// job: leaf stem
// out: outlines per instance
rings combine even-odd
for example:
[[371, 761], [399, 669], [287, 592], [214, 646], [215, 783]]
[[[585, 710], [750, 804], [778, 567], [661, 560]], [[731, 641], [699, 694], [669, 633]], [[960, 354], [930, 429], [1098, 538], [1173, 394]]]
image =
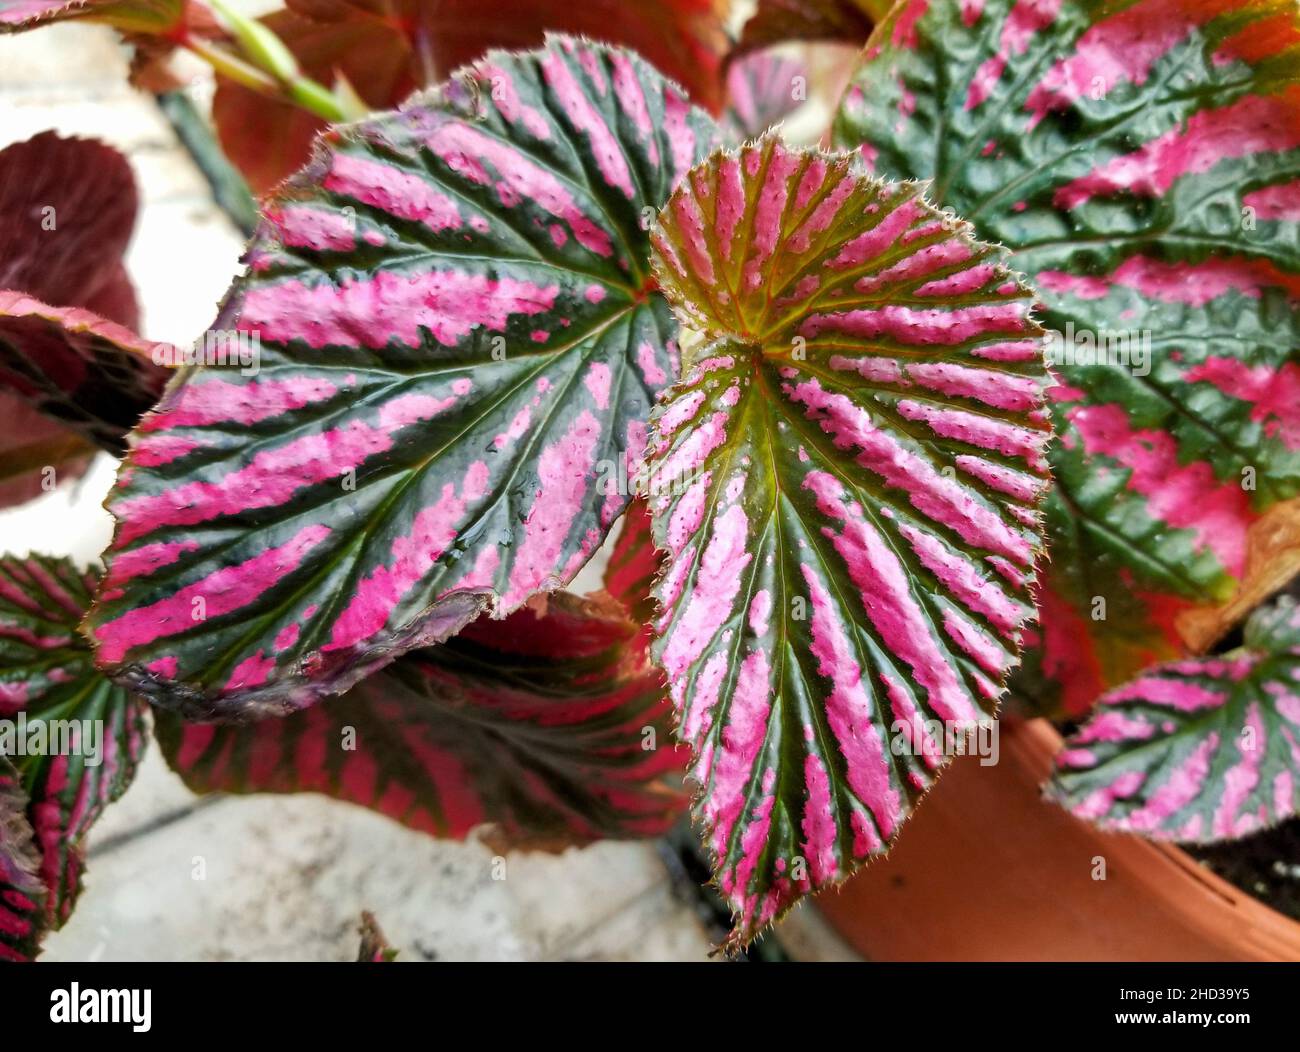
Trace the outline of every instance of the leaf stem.
[[213, 68], [217, 73], [262, 95], [292, 103], [332, 123], [338, 123], [353, 119], [356, 115], [348, 112], [335, 95], [318, 82], [302, 76], [289, 80], [282, 80], [208, 40], [193, 37], [183, 42], [186, 48]]

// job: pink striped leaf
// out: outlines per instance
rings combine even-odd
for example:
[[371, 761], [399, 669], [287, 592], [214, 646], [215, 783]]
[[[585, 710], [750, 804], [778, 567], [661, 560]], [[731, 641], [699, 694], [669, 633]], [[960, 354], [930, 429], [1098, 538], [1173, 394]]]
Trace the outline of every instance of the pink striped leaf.
[[157, 733], [165, 756], [192, 789], [201, 792], [316, 792], [373, 809], [410, 827], [435, 836], [461, 838], [486, 824], [500, 845], [554, 848], [601, 839], [655, 836], [665, 831], [686, 808], [682, 779], [686, 755], [671, 742], [669, 701], [633, 622], [619, 605], [560, 593], [549, 598], [544, 615], [528, 607], [501, 621], [480, 620], [443, 645], [410, 653], [346, 694], [289, 716], [236, 726], [188, 723], [169, 713], [157, 713]]
[[637, 476], [650, 405], [676, 370], [672, 313], [651, 282], [645, 220], [712, 140], [713, 122], [633, 54], [555, 36], [546, 51], [495, 54], [402, 109], [327, 135], [312, 165], [283, 188], [249, 252], [249, 271], [228, 298], [216, 330], [258, 351], [257, 369], [204, 366], [187, 373], [140, 426], [109, 505], [118, 522], [98, 603], [87, 622], [102, 667], [153, 700], [203, 718], [282, 713], [344, 689], [407, 650], [446, 639], [487, 606], [499, 617], [572, 579], [628, 503], [627, 487], [604, 483]]
[[662, 560], [654, 542], [650, 512], [646, 499], [640, 496], [630, 506], [624, 518], [619, 537], [607, 563], [604, 575], [605, 590], [623, 605], [633, 618], [645, 627], [653, 620], [657, 609], [652, 594], [654, 581], [662, 571]]
[[655, 539], [671, 560], [655, 591], [662, 604], [656, 646], [702, 790], [696, 810], [715, 858], [718, 884], [737, 915], [731, 945], [741, 945], [806, 893], [842, 880], [863, 860], [884, 851], [945, 761], [945, 720], [954, 731], [990, 718], [1017, 653], [1040, 539], [1035, 506], [1046, 484], [1040, 329], [1029, 317], [1030, 292], [1003, 267], [1002, 253], [929, 207], [916, 184], [890, 185], [869, 179], [851, 156], [795, 151], [770, 136], [695, 168], [663, 209], [654, 241], [661, 286], [697, 340], [685, 342], [684, 377], [653, 415], [649, 473]]
[[39, 875], [40, 860], [27, 810], [29, 801], [18, 772], [7, 756], [0, 755], [0, 961], [20, 962], [33, 960], [38, 955], [45, 897], [45, 891]]
[[33, 955], [43, 933], [63, 926], [81, 890], [84, 837], [105, 807], [129, 787], [145, 742], [145, 707], [94, 669], [88, 644], [78, 634], [78, 623], [89, 603], [95, 575], [76, 570], [68, 560], [31, 556], [0, 558], [0, 720], [0, 756], [7, 760], [27, 801], [24, 812], [31, 831], [40, 896], [9, 873], [0, 872], [0, 959], [10, 953]]
[[884, 177], [932, 179], [935, 201], [972, 220], [980, 237], [1005, 244], [1039, 289], [1055, 373], [1053, 471], [1059, 485], [1047, 506], [1053, 556], [1035, 679], [1025, 687], [1075, 712], [1149, 661], [1181, 650], [1175, 621], [1180, 611], [1223, 603], [1244, 586], [1250, 529], [1268, 507], [1300, 493], [1300, 363], [1300, 85], [1300, 17], [1290, 0], [906, 0], [877, 28], [836, 120], [836, 144], [858, 149]]
[[1243, 647], [1224, 655], [1176, 661], [1156, 666], [1104, 696], [1086, 723], [1070, 737], [1058, 758], [1049, 795], [1078, 815], [1107, 829], [1137, 833], [1158, 839], [1203, 843], [1246, 836], [1295, 815], [1300, 807], [1300, 607], [1287, 597], [1257, 611], [1246, 624]]

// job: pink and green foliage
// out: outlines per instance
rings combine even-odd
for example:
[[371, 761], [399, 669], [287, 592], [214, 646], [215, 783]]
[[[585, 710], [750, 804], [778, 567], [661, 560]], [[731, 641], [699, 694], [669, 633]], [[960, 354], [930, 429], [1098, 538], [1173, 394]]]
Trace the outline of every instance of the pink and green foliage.
[[[634, 49], [663, 74], [684, 86], [692, 100], [713, 111], [722, 103], [722, 56], [728, 42], [723, 23], [729, 0], [593, 0], [493, 0], [489, 13], [481, 0], [288, 0], [287, 9], [270, 13], [263, 20], [287, 45], [308, 75], [327, 85], [342, 75], [368, 104], [379, 110], [395, 107], [417, 88], [433, 85], [450, 71], [475, 60], [491, 48], [532, 48], [543, 43], [547, 30], [585, 36]], [[259, 193], [266, 192], [307, 161], [314, 135], [326, 126], [323, 120], [286, 101], [272, 100], [224, 76], [219, 78], [213, 113], [225, 149]]]
[[673, 318], [650, 278], [646, 219], [713, 142], [714, 124], [638, 58], [619, 50], [554, 36], [545, 51], [496, 54], [397, 112], [328, 134], [313, 164], [280, 191], [248, 253], [249, 271], [230, 294], [216, 327], [260, 342], [260, 372], [207, 366], [187, 373], [142, 423], [109, 504], [118, 521], [99, 601], [88, 620], [102, 668], [155, 701], [204, 718], [287, 712], [350, 686], [407, 650], [446, 639], [489, 605], [501, 617], [532, 595], [565, 585], [598, 546], [629, 498], [596, 482], [621, 462], [636, 477], [650, 405], [676, 372]]
[[1300, 607], [1287, 597], [1256, 612], [1246, 624], [1243, 647], [1228, 654], [1161, 664], [1104, 696], [1086, 723], [1072, 735], [1057, 760], [1057, 771], [1048, 793], [1079, 816], [1108, 829], [1135, 832], [1149, 837], [1202, 843], [1241, 837], [1296, 815], [1300, 795]]
[[545, 614], [526, 607], [502, 621], [479, 620], [444, 645], [409, 653], [347, 694], [286, 717], [233, 726], [189, 723], [159, 712], [156, 729], [165, 756], [192, 789], [201, 792], [318, 792], [375, 810], [421, 832], [460, 839], [487, 823], [493, 842], [502, 846], [556, 848], [607, 838], [625, 839], [661, 835], [686, 808], [682, 779], [686, 756], [671, 740], [670, 709], [658, 671], [651, 666], [638, 626], [616, 602], [558, 593], [547, 601]]
[[1016, 658], [1040, 541], [1036, 505], [1047, 483], [1040, 330], [1028, 315], [1032, 294], [1004, 267], [1001, 254], [928, 206], [916, 184], [886, 185], [866, 177], [852, 156], [793, 151], [769, 136], [736, 152], [719, 152], [691, 172], [666, 205], [653, 238], [660, 284], [684, 323], [699, 336], [684, 360], [684, 377], [654, 412], [649, 457], [655, 539], [670, 561], [655, 593], [662, 604], [656, 645], [702, 789], [697, 810], [716, 861], [718, 883], [738, 917], [732, 943], [745, 942], [808, 891], [842, 880], [857, 864], [887, 847], [946, 759], [944, 737], [925, 721], [967, 726], [990, 716]]
[[971, 220], [980, 237], [1006, 245], [1039, 290], [1044, 324], [1058, 334], [1052, 414], [1060, 436], [1051, 456], [1057, 487], [1046, 505], [1052, 558], [1043, 593], [1041, 640], [1021, 689], [1057, 711], [1083, 712], [1103, 689], [1129, 678], [1154, 659], [1180, 653], [1179, 614], [1221, 604], [1246, 588], [1253, 527], [1267, 509], [1300, 491], [1300, 432], [1297, 419], [1300, 265], [1300, 34], [1295, 5], [1281, 0], [983, 0], [906, 0], [878, 27], [836, 121], [836, 143], [859, 151], [883, 177], [932, 179], [936, 202]]
[[[878, 22], [835, 123], [836, 154], [795, 150], [762, 130], [792, 109], [799, 66], [768, 52], [729, 65], [730, 110], [720, 129], [704, 110], [721, 104], [723, 0], [664, 0], [636, 5], [508, 0], [486, 25], [479, 0], [297, 0], [265, 19], [295, 57], [257, 55], [247, 25], [220, 43], [215, 118], [233, 158], [263, 191], [304, 160], [321, 117], [354, 97], [385, 108], [492, 44], [533, 45], [552, 27], [639, 45], [649, 58], [566, 34], [531, 52], [492, 52], [397, 110], [325, 130], [305, 167], [276, 190], [211, 334], [255, 363], [189, 367], [164, 389], [155, 347], [131, 334], [136, 304], [120, 260], [136, 213], [130, 168], [106, 147], [44, 135], [0, 156], [0, 397], [53, 417], [79, 450], [127, 451], [109, 506], [117, 525], [86, 631], [97, 653], [76, 634], [94, 582], [64, 562], [0, 561], [0, 718], [105, 720], [105, 759], [0, 755], [0, 956], [31, 958], [76, 899], [85, 829], [134, 774], [149, 699], [166, 759], [196, 791], [324, 793], [445, 838], [486, 827], [500, 846], [551, 847], [663, 833], [685, 809], [684, 773], [740, 947], [800, 899], [886, 851], [966, 730], [993, 717], [1024, 640], [1037, 645], [1014, 686], [1041, 709], [1079, 714], [1110, 688], [1061, 758], [1052, 794], [1100, 824], [1178, 840], [1235, 837], [1294, 814], [1300, 750], [1300, 613], [1284, 601], [1251, 619], [1240, 652], [1193, 660], [1189, 617], [1225, 625], [1263, 595], [1262, 536], [1300, 537], [1300, 461], [1300, 192], [1300, 15], [1284, 0], [902, 0], [763, 0], [736, 53], [786, 39], [860, 38]], [[0, 1], [0, 30], [84, 16], [162, 41], [144, 59], [187, 45], [207, 8], [180, 0]], [[623, 517], [601, 596], [560, 593]], [[5, 456], [23, 473], [55, 456], [45, 438]], [[389, 959], [371, 917], [362, 959]]]
[[[0, 735], [0, 788], [6, 820], [0, 826], [0, 956], [34, 956], [43, 933], [60, 927], [71, 912], [81, 888], [83, 838], [104, 808], [130, 786], [145, 740], [144, 706], [95, 671], [88, 646], [78, 634], [77, 625], [89, 602], [95, 575], [79, 573], [68, 561], [33, 556], [0, 559], [0, 717], [7, 721]], [[20, 806], [24, 821], [14, 818]]]

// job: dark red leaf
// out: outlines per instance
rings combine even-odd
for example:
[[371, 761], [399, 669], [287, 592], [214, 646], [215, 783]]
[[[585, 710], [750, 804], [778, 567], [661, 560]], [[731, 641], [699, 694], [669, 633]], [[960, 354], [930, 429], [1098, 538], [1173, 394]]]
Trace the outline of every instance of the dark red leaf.
[[122, 325], [136, 325], [134, 299], [121, 292], [121, 260], [135, 224], [138, 198], [130, 163], [116, 150], [98, 141], [61, 137], [50, 131], [0, 150], [0, 290], [19, 290], [53, 305], [93, 308]]

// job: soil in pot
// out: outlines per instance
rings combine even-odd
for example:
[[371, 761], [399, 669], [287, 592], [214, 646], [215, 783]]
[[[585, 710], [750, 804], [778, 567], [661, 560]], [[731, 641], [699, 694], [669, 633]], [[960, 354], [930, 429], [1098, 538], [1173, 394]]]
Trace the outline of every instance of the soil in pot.
[[1236, 842], [1187, 848], [1188, 853], [1225, 880], [1254, 896], [1272, 908], [1300, 922], [1300, 819], [1293, 819], [1274, 828]]

